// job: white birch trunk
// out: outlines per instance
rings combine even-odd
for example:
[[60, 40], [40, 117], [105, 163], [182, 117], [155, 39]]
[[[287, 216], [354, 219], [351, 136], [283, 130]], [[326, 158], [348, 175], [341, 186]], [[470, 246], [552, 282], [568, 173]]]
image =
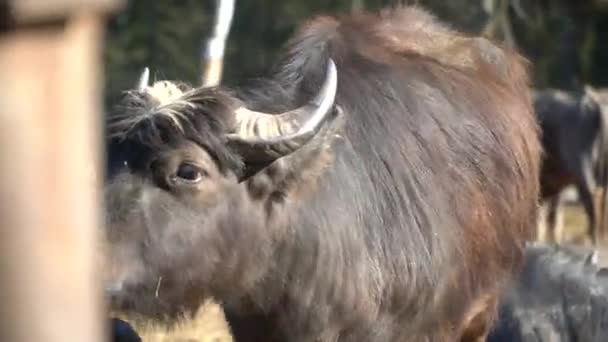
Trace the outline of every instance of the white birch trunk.
[[223, 60], [226, 42], [230, 29], [234, 10], [235, 0], [216, 0], [216, 8], [215, 23], [211, 37], [207, 40], [202, 59], [202, 85], [206, 87], [218, 85], [220, 83], [223, 69]]

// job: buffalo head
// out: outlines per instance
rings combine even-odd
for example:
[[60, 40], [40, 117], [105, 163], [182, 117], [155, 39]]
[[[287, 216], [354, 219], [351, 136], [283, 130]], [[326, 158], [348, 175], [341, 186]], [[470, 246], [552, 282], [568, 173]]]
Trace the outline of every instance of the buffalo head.
[[269, 176], [276, 176], [276, 170], [271, 167], [282, 163], [276, 159], [293, 154], [315, 137], [333, 113], [337, 84], [337, 70], [330, 59], [325, 77], [317, 94], [303, 106], [280, 114], [270, 114], [248, 109], [243, 102], [231, 92], [215, 88], [188, 88], [172, 82], [161, 81], [148, 86], [148, 70], [144, 71], [135, 90], [128, 92], [125, 105], [109, 119], [107, 129], [107, 178], [105, 187], [106, 267], [107, 290], [116, 309], [156, 316], [182, 312], [191, 304], [195, 306], [213, 289], [214, 279], [223, 277], [217, 271], [220, 262], [225, 272], [242, 272], [245, 267], [233, 258], [233, 244], [249, 249], [252, 259], [261, 258], [268, 250], [265, 246], [273, 237], [251, 237], [254, 227], [267, 227], [268, 205], [262, 198], [268, 193]]

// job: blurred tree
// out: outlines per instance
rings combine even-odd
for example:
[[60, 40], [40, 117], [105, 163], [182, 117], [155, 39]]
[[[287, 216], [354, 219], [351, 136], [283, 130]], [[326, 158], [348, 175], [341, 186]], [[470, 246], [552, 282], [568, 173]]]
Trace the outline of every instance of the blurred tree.
[[591, 18], [584, 0], [576, 2], [564, 1], [549, 1], [535, 0], [526, 2], [526, 11], [529, 15], [525, 19], [517, 18], [513, 20], [516, 36], [520, 43], [522, 52], [535, 63], [534, 75], [537, 86], [550, 86], [565, 89], [577, 89], [583, 81], [581, 77], [581, 54], [587, 24]]
[[[428, 0], [237, 0], [229, 38], [225, 51], [225, 65], [222, 77], [222, 83], [234, 84], [258, 75], [273, 62], [278, 50], [298, 25], [315, 14], [346, 12], [362, 8], [374, 10], [387, 5], [402, 3], [423, 5], [456, 28], [471, 33], [486, 33], [500, 40], [506, 39], [533, 62], [533, 76], [535, 85], [541, 87], [574, 88], [586, 81], [597, 85], [608, 84], [608, 44], [598, 44], [608, 39], [608, 0]], [[152, 80], [159, 78], [180, 79], [196, 85], [200, 82], [200, 56], [206, 40], [211, 34], [215, 10], [215, 0], [129, 0], [124, 11], [112, 19], [108, 30], [106, 56], [107, 103], [113, 103], [122, 90], [132, 87], [144, 66], [150, 66]]]
[[144, 66], [150, 67], [152, 81], [157, 78], [175, 78], [195, 84], [200, 83], [200, 56], [204, 41], [213, 22], [214, 5], [212, 1], [186, 0], [173, 1], [165, 0], [129, 0], [124, 11], [112, 19], [108, 28], [106, 44], [106, 67], [107, 101], [114, 102], [123, 90], [132, 88]]

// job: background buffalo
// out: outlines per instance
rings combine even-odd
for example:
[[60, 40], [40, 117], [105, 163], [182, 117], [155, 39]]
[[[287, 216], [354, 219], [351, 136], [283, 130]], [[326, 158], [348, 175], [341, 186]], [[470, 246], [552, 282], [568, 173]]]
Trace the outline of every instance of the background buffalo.
[[598, 253], [570, 246], [560, 246], [545, 244], [532, 244], [526, 248], [525, 261], [521, 274], [515, 279], [512, 287], [502, 296], [499, 320], [488, 340], [490, 342], [567, 342], [573, 341], [598, 342], [608, 340], [608, 269], [601, 267], [598, 263]]

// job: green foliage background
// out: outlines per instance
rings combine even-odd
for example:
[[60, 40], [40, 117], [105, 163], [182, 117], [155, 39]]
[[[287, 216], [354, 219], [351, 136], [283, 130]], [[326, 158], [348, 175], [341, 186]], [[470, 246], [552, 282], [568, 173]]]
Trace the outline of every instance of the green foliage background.
[[[430, 9], [455, 28], [471, 33], [480, 33], [493, 20], [508, 19], [518, 49], [533, 62], [533, 78], [535, 86], [575, 89], [585, 83], [603, 86], [608, 85], [608, 11], [603, 0], [521, 0], [524, 17], [520, 16], [512, 6], [505, 12], [492, 15], [484, 11], [484, 5], [498, 7], [500, 2], [512, 0], [237, 0], [226, 52], [223, 83], [234, 84], [257, 75], [270, 65], [279, 49], [298, 25], [313, 15], [345, 12], [355, 8], [376, 9], [397, 3], [416, 3]], [[200, 55], [213, 21], [215, 0], [128, 0], [123, 10], [112, 17], [108, 27], [105, 55], [106, 104], [110, 105], [115, 102], [122, 91], [132, 87], [143, 67], [150, 66], [153, 79], [180, 79], [197, 85], [200, 74]], [[499, 39], [505, 35], [498, 30], [491, 35]]]

